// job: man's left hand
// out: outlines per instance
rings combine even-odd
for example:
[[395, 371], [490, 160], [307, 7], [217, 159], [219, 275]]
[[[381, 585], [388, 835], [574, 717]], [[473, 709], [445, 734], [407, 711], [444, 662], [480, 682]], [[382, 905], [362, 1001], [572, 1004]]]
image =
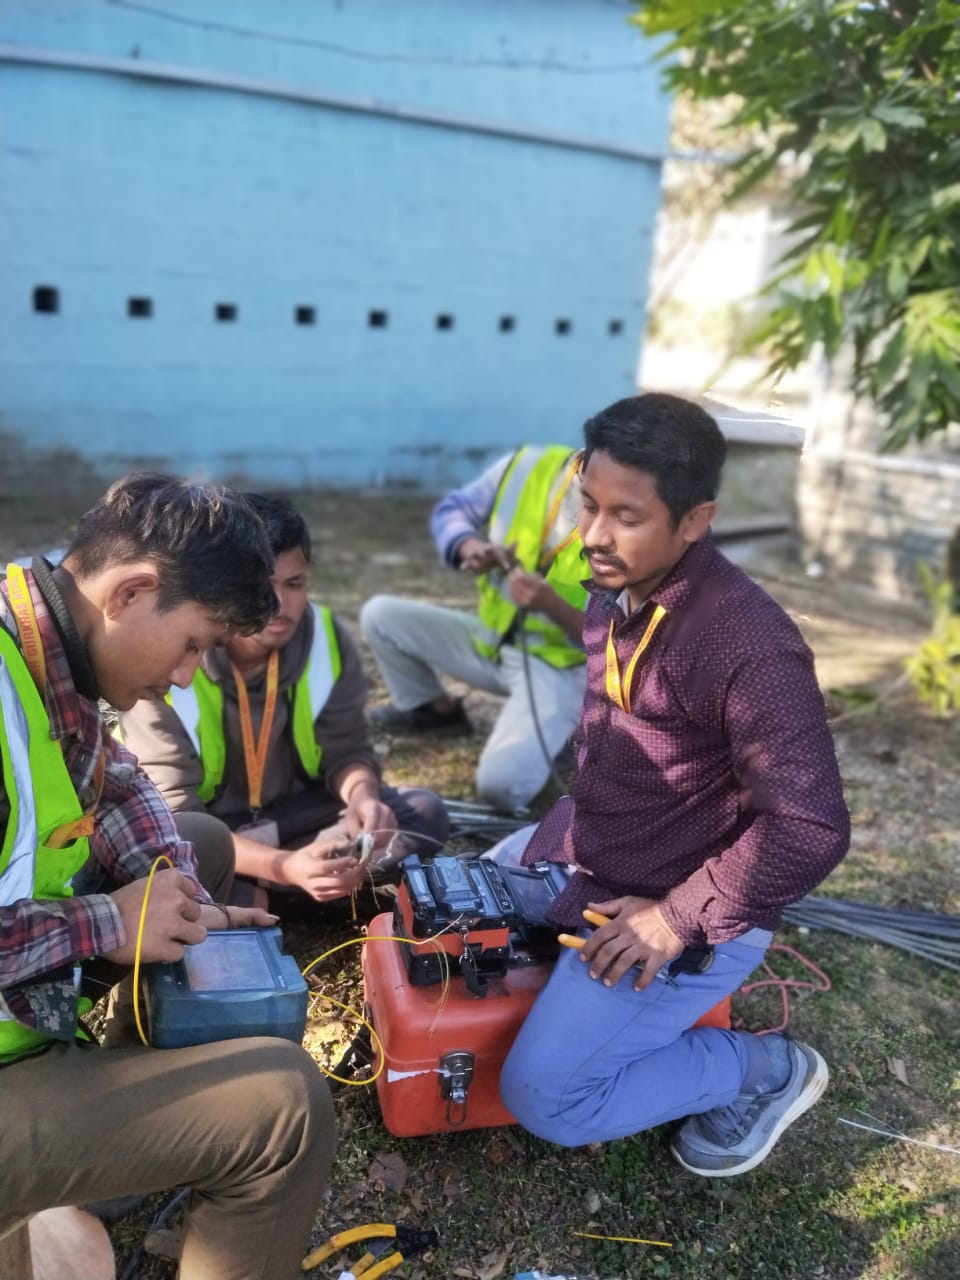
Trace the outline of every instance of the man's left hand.
[[547, 592], [552, 593], [552, 588], [548, 587], [544, 578], [535, 572], [530, 572], [520, 567], [515, 567], [509, 573], [506, 579], [511, 598], [515, 604], [528, 611], [543, 612], [544, 599]]
[[634, 990], [641, 990], [650, 985], [659, 969], [672, 960], [684, 949], [684, 944], [668, 926], [655, 899], [627, 896], [600, 904], [588, 903], [589, 909], [609, 918], [609, 922], [597, 928], [586, 941], [579, 956], [590, 965], [590, 978], [603, 979], [604, 985], [612, 988], [634, 965], [641, 970], [634, 984]]

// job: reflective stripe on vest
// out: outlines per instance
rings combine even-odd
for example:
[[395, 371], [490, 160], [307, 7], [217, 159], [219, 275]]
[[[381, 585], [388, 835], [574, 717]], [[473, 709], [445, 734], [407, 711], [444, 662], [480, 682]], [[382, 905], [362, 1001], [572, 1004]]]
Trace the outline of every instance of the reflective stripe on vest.
[[177, 714], [188, 734], [202, 766], [203, 774], [198, 790], [198, 797], [205, 805], [212, 800], [224, 774], [226, 759], [226, 746], [223, 731], [223, 695], [219, 685], [208, 677], [199, 667], [191, 684], [186, 689], [173, 685], [165, 698]]
[[[517, 560], [527, 571], [542, 572], [543, 555], [564, 539], [545, 527], [551, 499], [574, 454], [568, 446], [526, 447], [520, 449], [506, 468], [489, 522], [489, 539], [500, 546], [515, 543]], [[479, 577], [480, 600], [478, 614], [485, 633], [475, 641], [476, 650], [485, 657], [495, 660], [501, 641], [513, 626], [518, 610], [509, 594], [504, 574]], [[585, 663], [584, 650], [572, 643], [563, 628], [542, 614], [527, 613], [523, 625], [528, 651], [554, 667], [562, 668]], [[581, 542], [577, 533], [551, 560], [544, 576], [548, 584], [566, 601], [582, 612], [588, 596], [580, 581], [587, 575], [580, 557]]]
[[[64, 849], [50, 849], [45, 842], [67, 822], [75, 822], [84, 815], [57, 742], [52, 738], [46, 710], [15, 642], [6, 630], [0, 627], [0, 756], [10, 812], [0, 852], [0, 905], [9, 906], [24, 899], [49, 900], [72, 896], [71, 879], [89, 857], [89, 841], [81, 837]], [[0, 1062], [13, 1061], [44, 1046], [51, 1037], [18, 1023], [6, 1009], [0, 1005]]]
[[0, 903], [7, 905], [33, 896], [35, 861], [38, 841], [36, 811], [32, 804], [19, 803], [19, 797], [33, 794], [29, 765], [29, 732], [26, 715], [7, 661], [3, 660], [0, 666], [0, 705], [2, 709], [3, 757], [3, 775], [10, 806], [10, 813], [1, 860], [3, 867], [0, 877]]
[[323, 750], [315, 735], [314, 722], [326, 703], [341, 673], [342, 663], [331, 609], [323, 607], [312, 606], [314, 617], [314, 631], [311, 651], [306, 669], [295, 687], [292, 717], [294, 741], [301, 764], [308, 777], [315, 778], [319, 776]]
[[[315, 778], [319, 775], [323, 751], [315, 736], [314, 721], [326, 703], [341, 672], [341, 657], [330, 608], [313, 606], [313, 639], [306, 667], [292, 690], [292, 706], [290, 714], [293, 740], [301, 765], [308, 777]], [[172, 687], [167, 699], [184, 725], [204, 770], [197, 797], [205, 804], [211, 803], [222, 783], [226, 767], [226, 744], [223, 726], [223, 693], [220, 685], [199, 668], [189, 688]]]

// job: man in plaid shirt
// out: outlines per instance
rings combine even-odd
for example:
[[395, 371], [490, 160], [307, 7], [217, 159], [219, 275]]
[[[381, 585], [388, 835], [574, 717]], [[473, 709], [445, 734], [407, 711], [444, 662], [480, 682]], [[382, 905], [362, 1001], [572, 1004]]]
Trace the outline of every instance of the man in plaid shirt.
[[[191, 680], [204, 650], [231, 635], [258, 632], [274, 611], [269, 544], [256, 516], [240, 496], [217, 486], [191, 484], [157, 474], [119, 480], [81, 521], [74, 541], [57, 569], [38, 557], [27, 573], [12, 565], [0, 591], [0, 1093], [0, 1220], [52, 1207], [191, 1186], [180, 1274], [186, 1277], [296, 1276], [334, 1150], [334, 1126], [328, 1090], [307, 1053], [284, 1039], [251, 1038], [164, 1052], [137, 1045], [100, 1048], [78, 1041], [78, 981], [83, 961], [119, 982], [134, 959], [147, 875], [160, 855], [174, 865], [154, 875], [139, 947], [143, 962], [177, 960], [211, 928], [272, 924], [264, 911], [216, 904], [201, 885], [196, 853], [217, 845], [204, 814], [179, 826], [134, 757], [111, 737], [100, 715], [99, 698], [119, 710]], [[204, 869], [203, 880], [225, 895], [233, 870], [227, 865]]]

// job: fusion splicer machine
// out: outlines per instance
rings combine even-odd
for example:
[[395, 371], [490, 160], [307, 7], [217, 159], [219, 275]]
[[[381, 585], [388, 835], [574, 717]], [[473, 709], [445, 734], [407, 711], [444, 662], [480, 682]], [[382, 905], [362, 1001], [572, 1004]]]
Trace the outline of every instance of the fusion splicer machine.
[[156, 963], [145, 966], [150, 1044], [159, 1048], [178, 1048], [234, 1038], [259, 1035], [282, 1037], [299, 1044], [304, 1034], [307, 1009], [307, 986], [294, 957], [282, 954], [280, 947], [281, 933], [279, 928], [210, 931], [203, 943], [185, 948], [183, 960], [171, 963]]
[[563, 869], [555, 864], [539, 863], [529, 867], [503, 867], [489, 858], [440, 856], [424, 862], [415, 854], [403, 860], [394, 916], [395, 931], [408, 939], [433, 941], [401, 944], [410, 985], [420, 986], [438, 983], [447, 975], [463, 977], [469, 990], [482, 996], [487, 978], [501, 976], [517, 961], [516, 947], [521, 947], [527, 959], [556, 954], [556, 928], [547, 921], [546, 910], [567, 883]]

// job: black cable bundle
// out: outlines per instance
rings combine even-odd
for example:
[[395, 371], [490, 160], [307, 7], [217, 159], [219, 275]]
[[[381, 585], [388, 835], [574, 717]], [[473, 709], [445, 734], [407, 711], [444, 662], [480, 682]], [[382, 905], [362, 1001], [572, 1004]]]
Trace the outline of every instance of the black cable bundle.
[[828, 929], [896, 947], [960, 973], [960, 916], [858, 903], [845, 900], [808, 896], [784, 911], [783, 919], [792, 925], [814, 929]]

